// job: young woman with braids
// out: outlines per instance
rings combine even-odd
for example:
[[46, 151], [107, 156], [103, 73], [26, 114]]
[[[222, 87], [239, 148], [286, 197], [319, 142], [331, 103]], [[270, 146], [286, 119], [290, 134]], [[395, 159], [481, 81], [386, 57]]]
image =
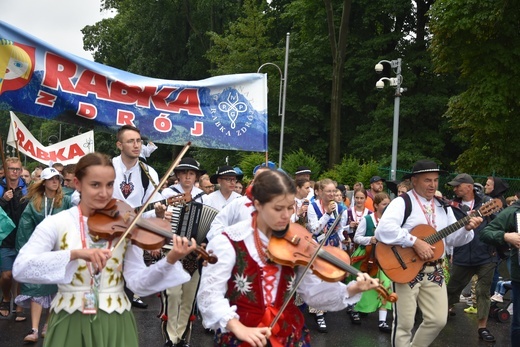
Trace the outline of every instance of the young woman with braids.
[[[212, 238], [208, 245], [219, 257], [219, 262], [206, 266], [202, 271], [200, 287], [197, 298], [205, 327], [216, 331], [215, 346], [238, 346], [246, 343], [254, 347], [266, 346], [268, 338], [273, 346], [310, 346], [309, 330], [304, 327], [304, 317], [291, 300], [284, 313], [283, 324], [278, 323], [272, 329], [268, 328], [273, 318], [279, 310], [291, 288], [298, 269], [279, 265], [270, 261], [266, 252], [270, 239], [286, 231], [294, 210], [296, 188], [292, 180], [282, 172], [268, 170], [256, 175], [250, 198], [255, 208], [252, 218], [226, 228], [223, 233]], [[353, 304], [359, 300], [361, 292], [376, 287], [379, 282], [360, 272], [356, 280], [346, 285], [340, 282], [324, 282], [312, 274], [307, 274], [297, 291], [308, 304], [331, 311], [344, 309], [347, 304]]]

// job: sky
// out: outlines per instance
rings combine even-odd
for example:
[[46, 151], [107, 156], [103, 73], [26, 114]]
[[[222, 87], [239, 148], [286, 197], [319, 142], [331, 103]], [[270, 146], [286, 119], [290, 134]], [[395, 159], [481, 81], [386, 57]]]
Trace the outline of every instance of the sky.
[[101, 0], [0, 0], [0, 20], [20, 29], [58, 48], [86, 59], [93, 60], [91, 53], [83, 50], [83, 35], [80, 30], [87, 25], [92, 25], [104, 18], [109, 17], [109, 13], [100, 11]]

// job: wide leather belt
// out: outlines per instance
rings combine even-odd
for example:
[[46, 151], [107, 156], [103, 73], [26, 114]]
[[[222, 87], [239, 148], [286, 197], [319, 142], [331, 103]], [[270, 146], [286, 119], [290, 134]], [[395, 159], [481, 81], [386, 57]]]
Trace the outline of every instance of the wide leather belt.
[[438, 260], [427, 262], [424, 263], [424, 266], [436, 266], [442, 263], [443, 261], [442, 259], [438, 259]]

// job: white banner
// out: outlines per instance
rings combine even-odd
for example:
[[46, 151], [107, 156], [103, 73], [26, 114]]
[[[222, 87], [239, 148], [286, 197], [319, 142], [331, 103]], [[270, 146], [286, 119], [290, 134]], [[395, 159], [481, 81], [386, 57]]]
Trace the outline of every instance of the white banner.
[[11, 125], [9, 129], [9, 133], [7, 139], [7, 144], [18, 149], [20, 153], [24, 154], [49, 167], [53, 163], [60, 163], [64, 165], [77, 163], [81, 157], [88, 153], [94, 152], [94, 132], [90, 131], [52, 145], [46, 146], [42, 145], [31, 133], [24, 125], [15, 114], [11, 110]]

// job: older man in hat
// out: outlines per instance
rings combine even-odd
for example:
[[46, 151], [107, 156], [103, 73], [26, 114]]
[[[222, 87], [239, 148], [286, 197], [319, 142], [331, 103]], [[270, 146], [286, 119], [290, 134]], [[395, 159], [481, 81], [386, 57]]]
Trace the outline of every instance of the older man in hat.
[[[182, 260], [184, 268], [189, 272], [192, 277], [190, 281], [178, 286], [167, 289], [161, 293], [162, 304], [160, 316], [164, 318], [162, 325], [163, 334], [166, 338], [166, 342], [165, 346], [176, 346], [180, 347], [187, 346], [185, 339], [187, 329], [195, 298], [200, 276], [197, 260], [191, 256], [187, 256]], [[162, 194], [165, 199], [183, 194], [191, 197], [191, 201], [195, 201], [200, 203], [204, 203], [207, 196], [201, 189], [194, 186], [200, 176], [207, 172], [200, 169], [199, 164], [194, 158], [184, 157], [173, 171], [178, 179], [178, 183], [162, 190]]]
[[[475, 236], [472, 241], [462, 246], [454, 248], [452, 266], [450, 280], [447, 287], [448, 295], [448, 302], [450, 309], [450, 314], [454, 316], [453, 307], [459, 301], [460, 295], [464, 287], [470, 282], [473, 275], [477, 275], [478, 279], [476, 286], [476, 295], [477, 301], [476, 306], [468, 309], [476, 310], [478, 321], [478, 333], [480, 338], [487, 342], [492, 342], [496, 339], [487, 328], [487, 321], [490, 308], [490, 290], [492, 283], [495, 269], [498, 261], [495, 247], [482, 242], [479, 237], [481, 231], [488, 223], [488, 217], [479, 227], [474, 229]], [[479, 209], [485, 201], [474, 193], [474, 181], [472, 177], [464, 172], [456, 176], [448, 185], [452, 186], [456, 197], [452, 203], [454, 213], [457, 220], [467, 217], [470, 211]]]
[[242, 179], [242, 175], [237, 174], [233, 167], [225, 165], [219, 168], [215, 174], [210, 177], [210, 182], [213, 184], [218, 184], [220, 188], [216, 191], [207, 196], [205, 200], [205, 204], [214, 208], [220, 211], [229, 203], [233, 200], [237, 198], [241, 197], [241, 195], [235, 192], [235, 185], [237, 181]]
[[[443, 205], [441, 201], [433, 197], [438, 187], [439, 174], [446, 172], [440, 169], [436, 163], [430, 160], [420, 160], [414, 164], [412, 172], [403, 178], [411, 178], [413, 189], [392, 201], [388, 206], [380, 221], [375, 233], [377, 240], [386, 244], [396, 246], [396, 252], [401, 247], [413, 249], [424, 265], [414, 279], [409, 282], [397, 283], [398, 279], [394, 279], [394, 292], [398, 295], [399, 299], [393, 306], [394, 317], [392, 331], [392, 347], [429, 346], [446, 324], [448, 312], [448, 300], [443, 271], [441, 265], [442, 259], [434, 259], [434, 246], [414, 235], [413, 229], [420, 225], [428, 225], [436, 231], [442, 230], [457, 221], [451, 208]], [[471, 241], [473, 237], [473, 231], [483, 220], [479, 217], [472, 217], [466, 225], [443, 239], [446, 245], [454, 247], [461, 246]], [[412, 339], [412, 330], [414, 326], [417, 306], [421, 309], [423, 320]], [[384, 259], [378, 259], [383, 269]]]

